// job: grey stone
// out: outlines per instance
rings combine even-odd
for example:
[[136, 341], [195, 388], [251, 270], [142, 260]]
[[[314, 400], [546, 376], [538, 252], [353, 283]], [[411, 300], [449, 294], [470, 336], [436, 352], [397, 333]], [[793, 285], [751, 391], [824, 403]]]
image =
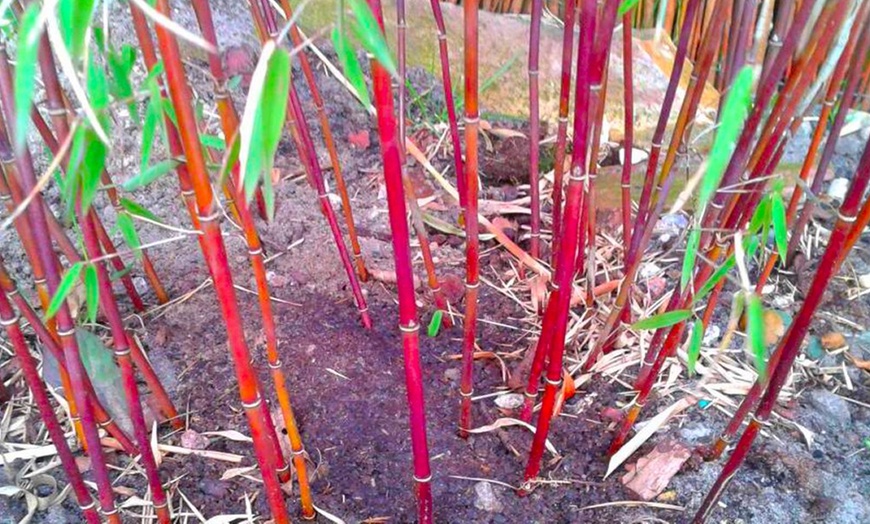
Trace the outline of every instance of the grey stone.
[[810, 404], [818, 414], [822, 415], [823, 419], [830, 428], [842, 428], [848, 426], [851, 422], [851, 413], [847, 402], [840, 397], [826, 390], [814, 390], [809, 393], [808, 398]]
[[503, 504], [499, 499], [491, 483], [482, 481], [474, 484], [475, 496], [474, 505], [479, 509], [488, 512], [497, 513], [503, 511]]

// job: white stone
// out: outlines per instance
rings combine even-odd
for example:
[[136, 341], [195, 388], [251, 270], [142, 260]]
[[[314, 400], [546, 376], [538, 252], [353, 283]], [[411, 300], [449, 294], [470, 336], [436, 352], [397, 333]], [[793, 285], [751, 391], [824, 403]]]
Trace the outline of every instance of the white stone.
[[657, 265], [653, 263], [645, 263], [640, 269], [640, 276], [643, 278], [650, 278], [656, 275], [661, 272], [661, 268]]
[[[636, 165], [644, 161], [649, 157], [649, 153], [643, 149], [632, 148], [631, 155], [631, 164]], [[625, 162], [625, 149], [621, 148], [618, 153], [619, 157], [619, 161], [622, 166]]]
[[835, 178], [830, 184], [827, 193], [832, 199], [842, 202], [846, 196], [850, 183], [848, 179], [840, 177], [841, 178]]
[[524, 401], [522, 394], [512, 393], [497, 396], [494, 401], [497, 406], [503, 409], [514, 409], [518, 408], [523, 405]]
[[865, 289], [870, 289], [870, 274], [866, 274], [858, 277], [858, 281], [860, 286]]

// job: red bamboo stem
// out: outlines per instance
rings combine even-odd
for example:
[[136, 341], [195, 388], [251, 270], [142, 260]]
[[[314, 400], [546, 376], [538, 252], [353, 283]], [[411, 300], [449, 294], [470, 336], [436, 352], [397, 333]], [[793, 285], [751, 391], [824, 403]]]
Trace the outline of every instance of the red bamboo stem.
[[[433, 523], [431, 487], [431, 473], [427, 440], [422, 375], [419, 356], [419, 335], [410, 252], [409, 234], [405, 208], [405, 199], [402, 184], [402, 164], [389, 73], [379, 64], [373, 61], [372, 74], [379, 139], [383, 161], [398, 290], [399, 312], [399, 325], [402, 335], [406, 385], [409, 408], [414, 475], [418, 522], [425, 524]], [[379, 0], [370, 0], [369, 4], [383, 29], [383, 16]]]
[[551, 262], [554, 266], [559, 252], [562, 208], [563, 180], [565, 168], [567, 138], [568, 118], [570, 103], [571, 78], [573, 59], [574, 35], [576, 12], [576, 0], [566, 0], [565, 9], [562, 48], [559, 108], [554, 171], [554, 180], [552, 194], [552, 246]]
[[478, 169], [479, 78], [478, 6], [476, 2], [465, 2], [463, 13], [465, 53], [464, 59], [465, 75], [465, 133], [466, 155], [465, 169], [466, 201], [465, 226], [466, 240], [466, 281], [465, 312], [463, 330], [462, 364], [460, 384], [461, 399], [459, 421], [459, 435], [463, 438], [467, 438], [471, 423], [471, 397], [473, 393], [473, 356], [475, 349], [479, 283], [479, 250], [478, 189], [479, 182]]
[[[315, 80], [309, 59], [305, 53], [301, 52], [297, 55], [316, 110], [324, 141], [330, 160], [332, 171], [335, 177], [336, 187], [342, 203], [342, 208], [358, 276], [365, 283], [369, 277], [362, 254], [352, 210], [351, 203], [334, 139], [326, 112], [322, 96]], [[295, 23], [290, 30], [290, 36], [294, 46], [299, 47], [304, 46], [304, 41]], [[294, 16], [289, 0], [281, 0], [282, 11], [288, 20]]]
[[[622, 233], [623, 237], [623, 243], [627, 242], [631, 233], [631, 179], [632, 165], [631, 158], [634, 139], [633, 66], [632, 62], [633, 48], [631, 26], [629, 13], [625, 13], [622, 18], [623, 46], [624, 110], [624, 130], [623, 151], [625, 151], [625, 159], [623, 163], [621, 174]], [[674, 3], [669, 3], [669, 12], [672, 16]], [[627, 250], [623, 255], [627, 259]]]
[[529, 180], [530, 187], [531, 213], [530, 255], [535, 258], [540, 258], [540, 230], [541, 226], [540, 211], [539, 157], [540, 143], [539, 88], [539, 64], [541, 21], [543, 13], [543, 0], [532, 0], [531, 5], [530, 39], [528, 59], [528, 68], [530, 123], [529, 139], [530, 149]]
[[[46, 40], [44, 40], [45, 53], [40, 53], [40, 69], [45, 83], [47, 100], [52, 116], [52, 121], [57, 131], [57, 140], [52, 137], [50, 129], [46, 129], [43, 138], [53, 138], [46, 141], [54, 155], [58, 155], [57, 143], [58, 139], [62, 142], [69, 139], [70, 130], [67, 120], [67, 112], [56, 109], [63, 106], [63, 97], [53, 58]], [[177, 428], [181, 428], [183, 424], [169, 396], [150, 364], [136, 344], [134, 352], [134, 359], [164, 416]], [[116, 255], [115, 249], [95, 210], [91, 209], [86, 216], [77, 216], [83, 233], [93, 233], [97, 242], [93, 247], [98, 249], [89, 250], [90, 258], [100, 258], [105, 251], [114, 260], [121, 260]], [[133, 292], [128, 294], [141, 304], [141, 300], [127, 274], [127, 279]], [[68, 166], [68, 158], [64, 158], [61, 164], [65, 172]], [[163, 288], [158, 279], [158, 286], [155, 290]], [[126, 212], [118, 205], [118, 212]], [[114, 298], [113, 294], [112, 300], [115, 307]], [[122, 262], [121, 267], [126, 271]], [[114, 199], [118, 200], [116, 193]]]
[[[153, 507], [159, 523], [168, 524], [171, 519], [167, 498], [161, 484], [157, 466], [150, 441], [150, 433], [146, 425], [131, 357], [132, 351], [130, 347], [120, 311], [115, 300], [109, 275], [103, 263], [96, 263], [99, 291], [100, 306], [109, 323], [113, 339], [113, 351], [121, 372], [122, 382], [134, 435], [138, 445], [140, 459], [143, 465], [153, 501]], [[86, 251], [94, 258], [101, 256], [101, 248], [94, 224], [96, 219], [94, 214], [86, 215], [83, 211], [80, 201], [77, 205], [80, 225], [83, 233]]]
[[[851, 230], [862, 231], [870, 221], [870, 207], [864, 206], [868, 213], [858, 216], [858, 208], [870, 179], [870, 142], [868, 142], [848, 192], [839, 210], [838, 217], [804, 303], [774, 353], [780, 353], [777, 365], [773, 369], [766, 391], [752, 420], [740, 439], [734, 451], [693, 519], [695, 523], [704, 522], [712, 511], [725, 488], [744, 460], [762, 424], [768, 420], [778, 397], [779, 392], [790, 374], [792, 365], [800, 350], [801, 343], [809, 329], [811, 320], [823, 297], [831, 278], [837, 273], [847, 253], [844, 249]], [[866, 30], [861, 40], [867, 40]]]
[[[258, 298], [266, 341], [266, 354], [275, 387], [276, 394], [291, 445], [294, 466], [299, 480], [300, 497], [304, 519], [314, 518], [315, 514], [307, 472], [304, 447], [293, 410], [278, 348], [278, 342], [265, 266], [265, 261], [261, 241], [249, 209], [245, 202], [243, 193], [232, 185], [228, 184], [239, 203], [238, 210], [246, 241], [257, 288]], [[216, 96], [224, 136], [233, 136], [238, 132], [239, 122], [238, 115], [231, 99], [225, 89], [226, 74], [220, 61], [216, 55], [209, 55], [209, 67], [216, 86]], [[210, 7], [207, 1], [194, 0], [193, 6], [204, 38], [217, 49], [218, 44]], [[238, 165], [235, 165], [233, 177], [238, 178]], [[279, 479], [283, 480], [279, 471]]]
[[[0, 289], [12, 301], [38, 338], [49, 351], [57, 363], [62, 387], [65, 394], [74, 428], [81, 429], [80, 418], [71, 393], [72, 387], [59, 337], [48, 328], [19, 291], [14, 281], [5, 269], [0, 260]], [[134, 457], [138, 452], [136, 447], [105, 410], [97, 397], [89, 377], [85, 377], [88, 400], [93, 406], [96, 421], [99, 427], [104, 429], [117, 440], [124, 451]]]
[[[103, 455], [93, 409], [86, 397], [85, 381], [86, 373], [80, 357], [78, 345], [75, 339], [75, 325], [65, 302], [60, 308], [56, 316], [58, 331], [64, 350], [64, 354], [72, 384], [72, 393], [80, 410], [83, 433], [88, 446], [91, 460], [91, 470], [98, 487], [101, 511], [110, 522], [120, 524], [118, 511], [114, 504], [114, 497], [105, 459]], [[57, 291], [60, 281], [57, 260], [52, 248], [40, 193], [35, 193], [34, 204], [27, 207], [27, 215], [45, 275], [48, 292], [53, 296]], [[6, 53], [5, 46], [0, 46], [0, 95], [3, 107], [3, 119], [9, 133], [9, 124], [15, 121], [14, 100], [11, 71]], [[36, 179], [30, 154], [26, 146], [15, 152], [16, 166], [20, 177], [23, 191], [29, 194], [36, 186]]]
[[[437, 31], [441, 72], [445, 103], [448, 119], [448, 127], [453, 149], [453, 161], [457, 184], [456, 188], [459, 195], [460, 215], [460, 220], [464, 222], [464, 215], [466, 204], [466, 193], [461, 143], [459, 133], [450, 69], [450, 63], [447, 42], [447, 35], [439, 0], [430, 0]], [[575, 0], [566, 0], [570, 3]]]
[[18, 322], [18, 317], [8, 299], [6, 293], [0, 293], [0, 325], [4, 326], [8, 337], [12, 344], [18, 363], [48, 432], [76, 498], [78, 504], [86, 521], [91, 524], [97, 524], [101, 521], [96, 509], [96, 504], [85, 485], [74, 457], [67, 443], [64, 432], [57, 419], [50, 402], [48, 394], [38, 372], [36, 364], [30, 352]]
[[[562, 243], [556, 270], [555, 282], [557, 289], [571, 290], [575, 256], [578, 246], [578, 235], [581, 226], [580, 219], [586, 174], [587, 157], [592, 46], [594, 39], [596, 23], [596, 0], [581, 0], [581, 31], [577, 61], [577, 79], [575, 91], [574, 140], [572, 154], [572, 165], [566, 195], [566, 203], [562, 233]], [[525, 483], [520, 493], [526, 493], [530, 488], [528, 482], [537, 477], [552, 417], [557, 393], [561, 387], [563, 357], [570, 302], [570, 292], [555, 293], [555, 300], [550, 300], [547, 307], [555, 309], [552, 333], [542, 333], [541, 337], [551, 337], [546, 381], [541, 410], [524, 476]]]
[[[278, 522], [289, 522], [281, 488], [275, 472], [284, 465], [276, 440], [268, 411], [260, 393], [256, 373], [251, 363], [252, 358], [248, 349], [226, 252], [218, 222], [220, 214], [216, 207], [199, 137], [198, 128], [191, 103], [180, 53], [175, 36], [158, 23], [154, 28], [165, 67], [166, 79], [169, 94], [176, 111], [180, 137], [184, 148], [186, 162], [195, 194], [200, 226], [203, 233], [204, 253], [227, 329], [231, 355], [234, 362], [242, 405], [248, 419], [258, 464], [263, 478], [266, 495], [273, 518]], [[165, 16], [169, 18], [169, 7], [166, 0], [157, 0], [156, 9]]]

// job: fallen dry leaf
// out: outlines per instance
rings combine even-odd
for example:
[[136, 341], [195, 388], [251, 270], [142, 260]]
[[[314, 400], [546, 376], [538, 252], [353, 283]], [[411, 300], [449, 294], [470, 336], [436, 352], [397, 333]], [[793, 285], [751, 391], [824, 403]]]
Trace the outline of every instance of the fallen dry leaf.
[[668, 439], [658, 444], [649, 454], [640, 458], [637, 462], [626, 467], [628, 471], [622, 478], [622, 483], [644, 501], [650, 501], [664, 491], [672, 477], [679, 471], [682, 466], [691, 456], [691, 449], [676, 440]]

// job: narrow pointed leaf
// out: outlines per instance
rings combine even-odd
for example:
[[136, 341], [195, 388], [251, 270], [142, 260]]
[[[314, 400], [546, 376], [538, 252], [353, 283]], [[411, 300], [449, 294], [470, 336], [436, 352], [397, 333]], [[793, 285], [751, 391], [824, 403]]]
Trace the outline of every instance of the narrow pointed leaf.
[[617, 14], [620, 17], [635, 7], [639, 2], [639, 0], [623, 0], [619, 6]]
[[427, 333], [428, 337], [436, 337], [438, 334], [442, 323], [443, 315], [443, 311], [439, 309], [434, 312], [431, 320], [428, 326]]
[[751, 352], [755, 358], [756, 369], [759, 377], [766, 377], [766, 349], [764, 341], [764, 331], [763, 308], [761, 300], [759, 296], [753, 293], [747, 297], [747, 327], [748, 341]]
[[359, 63], [351, 45], [343, 34], [336, 27], [332, 33], [332, 40], [342, 68], [346, 77], [350, 83], [364, 107], [368, 108], [371, 104], [369, 95], [365, 80]]
[[697, 362], [699, 358], [704, 332], [704, 322], [700, 319], [696, 319], [693, 327], [690, 341], [687, 352], [687, 365], [689, 376], [694, 375]]
[[99, 287], [97, 271], [96, 267], [92, 264], [88, 264], [84, 270], [84, 281], [86, 293], [87, 315], [88, 322], [92, 323], [96, 321], [98, 311], [99, 297]]
[[132, 219], [128, 214], [124, 213], [117, 216], [117, 225], [127, 245], [134, 253], [137, 258], [141, 258], [141, 242]]
[[775, 240], [781, 262], [785, 265], [788, 245], [788, 236], [786, 218], [786, 211], [783, 200], [782, 195], [778, 193], [775, 193], [772, 200], [772, 218]]
[[77, 262], [70, 267], [64, 275], [56, 291], [49, 304], [45, 317], [49, 319], [55, 316], [60, 309], [66, 299], [72, 291], [81, 274], [83, 267], [83, 263]]
[[125, 182], [122, 186], [126, 191], [132, 191], [149, 184], [173, 170], [180, 163], [175, 160], [170, 159], [159, 162], [148, 168], [135, 177]]
[[681, 289], [685, 289], [691, 280], [700, 243], [700, 230], [694, 227], [688, 236], [685, 255], [683, 261], [681, 276]]
[[163, 221], [156, 215], [136, 202], [122, 197], [119, 202], [123, 209], [132, 215], [142, 217], [158, 223], [163, 223]]
[[16, 68], [14, 82], [14, 95], [16, 116], [14, 141], [16, 150], [24, 146], [30, 120], [30, 112], [36, 84], [36, 78], [38, 50], [42, 28], [39, 22], [40, 3], [35, 2], [30, 4], [23, 14], [20, 21], [17, 45]]
[[60, 31], [66, 48], [74, 59], [80, 58], [84, 54], [87, 32], [96, 4], [95, 0], [58, 0], [58, 15]]
[[386, 41], [378, 23], [368, 4], [365, 0], [349, 0], [350, 7], [356, 19], [354, 24], [351, 24], [355, 34], [365, 49], [374, 56], [377, 61], [393, 76], [397, 76], [397, 72], [395, 64]]
[[681, 322], [691, 317], [693, 313], [692, 310], [687, 309], [670, 311], [645, 318], [633, 324], [631, 328], [635, 330], [649, 330], [672, 326]]

